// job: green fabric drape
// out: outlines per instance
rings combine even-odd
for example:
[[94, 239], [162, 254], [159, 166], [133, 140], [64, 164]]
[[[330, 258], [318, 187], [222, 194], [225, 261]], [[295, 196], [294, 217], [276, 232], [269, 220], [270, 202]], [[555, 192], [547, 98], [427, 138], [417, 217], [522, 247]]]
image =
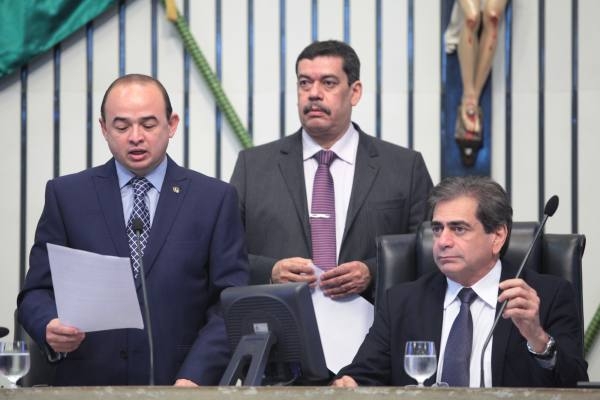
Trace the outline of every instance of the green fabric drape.
[[0, 78], [9, 74], [35, 56], [44, 52], [63, 40], [116, 3], [114, 0], [0, 0]]

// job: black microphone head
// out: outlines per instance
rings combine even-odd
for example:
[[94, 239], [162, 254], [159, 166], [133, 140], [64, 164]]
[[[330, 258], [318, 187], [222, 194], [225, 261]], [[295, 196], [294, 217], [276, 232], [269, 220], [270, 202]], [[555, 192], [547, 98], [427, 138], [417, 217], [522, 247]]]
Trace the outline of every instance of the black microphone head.
[[7, 336], [9, 333], [9, 329], [4, 327], [0, 327], [0, 338]]
[[136, 217], [132, 221], [132, 225], [133, 231], [137, 234], [141, 234], [143, 230], [144, 226], [142, 221], [141, 219]]
[[556, 211], [559, 204], [559, 199], [557, 195], [553, 195], [547, 202], [544, 209], [544, 214], [550, 217], [553, 216]]

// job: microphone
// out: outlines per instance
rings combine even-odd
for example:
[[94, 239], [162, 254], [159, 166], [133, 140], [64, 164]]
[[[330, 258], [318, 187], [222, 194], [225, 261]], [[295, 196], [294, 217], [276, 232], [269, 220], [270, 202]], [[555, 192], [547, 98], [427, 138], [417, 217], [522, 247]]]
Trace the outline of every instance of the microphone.
[[9, 329], [4, 327], [0, 327], [0, 338], [7, 336], [9, 333]]
[[149, 355], [150, 359], [149, 368], [150, 375], [149, 380], [149, 385], [154, 386], [154, 352], [153, 339], [150, 316], [150, 311], [148, 303], [148, 299], [143, 261], [143, 257], [140, 252], [140, 237], [143, 231], [144, 227], [142, 220], [136, 217], [132, 221], [132, 228], [136, 236], [136, 246], [139, 259], [140, 271], [139, 271], [142, 289], [144, 309], [149, 347]]
[[[515, 279], [519, 278], [525, 265], [529, 258], [534, 246], [542, 232], [548, 218], [554, 215], [558, 207], [559, 199], [557, 195], [553, 195], [546, 203], [544, 209], [544, 216], [536, 233], [525, 255], [515, 276]], [[480, 363], [480, 387], [485, 387], [484, 377], [485, 379], [484, 366], [484, 359], [485, 351], [492, 337], [494, 331], [497, 325], [508, 302], [507, 298], [502, 304], [497, 314], [490, 331], [484, 343], [481, 354]]]

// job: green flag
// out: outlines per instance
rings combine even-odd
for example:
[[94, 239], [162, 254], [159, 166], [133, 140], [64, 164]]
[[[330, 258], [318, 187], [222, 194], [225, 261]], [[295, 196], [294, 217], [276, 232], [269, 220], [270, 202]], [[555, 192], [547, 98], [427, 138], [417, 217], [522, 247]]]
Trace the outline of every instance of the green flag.
[[0, 77], [7, 75], [27, 62], [33, 57], [44, 52], [63, 40], [103, 12], [112, 5], [115, 4], [115, 0], [0, 0]]

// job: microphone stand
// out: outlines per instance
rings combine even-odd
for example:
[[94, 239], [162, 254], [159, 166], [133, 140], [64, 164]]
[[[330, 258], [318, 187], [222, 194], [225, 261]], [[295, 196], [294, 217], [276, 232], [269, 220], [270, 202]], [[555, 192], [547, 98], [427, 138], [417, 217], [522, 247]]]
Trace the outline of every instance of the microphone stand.
[[[538, 240], [542, 232], [548, 218], [554, 214], [558, 206], [559, 201], [558, 196], [554, 195], [547, 202], [544, 209], [544, 216], [540, 225], [531, 243], [525, 256], [522, 261], [514, 279], [518, 279], [520, 276], [524, 267], [528, 260], [535, 244]], [[509, 299], [506, 299], [502, 304], [498, 311], [490, 331], [484, 343], [481, 354], [480, 361], [480, 387], [485, 387], [484, 357], [486, 349], [493, 335], [493, 333], [501, 317], [503, 312], [507, 305]]]
[[132, 222], [132, 226], [136, 235], [136, 248], [139, 259], [140, 271], [139, 270], [141, 282], [144, 307], [144, 312], [146, 321], [147, 329], [146, 329], [148, 338], [149, 348], [149, 385], [154, 387], [154, 348], [149, 306], [147, 292], [143, 258], [140, 252], [141, 248], [140, 241], [140, 237], [143, 230], [143, 223], [139, 218], [135, 218]]

